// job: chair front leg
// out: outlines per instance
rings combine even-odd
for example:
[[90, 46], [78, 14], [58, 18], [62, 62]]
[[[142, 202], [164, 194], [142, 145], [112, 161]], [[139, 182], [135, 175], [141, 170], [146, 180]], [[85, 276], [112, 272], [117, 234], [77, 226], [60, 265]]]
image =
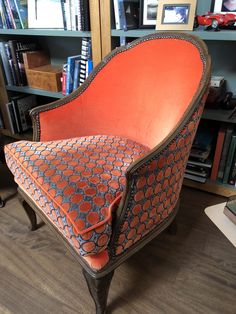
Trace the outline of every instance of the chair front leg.
[[26, 213], [28, 218], [29, 218], [31, 225], [31, 226], [30, 230], [33, 231], [37, 229], [38, 228], [37, 221], [36, 213], [35, 212], [30, 206], [23, 198], [22, 196], [18, 194], [18, 198], [22, 205]]
[[96, 314], [104, 314], [106, 313], [107, 301], [108, 294], [111, 281], [114, 274], [114, 271], [113, 271], [109, 273], [105, 276], [101, 278], [97, 279], [93, 278], [88, 272], [83, 269], [83, 274], [86, 280], [88, 287], [90, 293], [94, 301], [96, 308]]

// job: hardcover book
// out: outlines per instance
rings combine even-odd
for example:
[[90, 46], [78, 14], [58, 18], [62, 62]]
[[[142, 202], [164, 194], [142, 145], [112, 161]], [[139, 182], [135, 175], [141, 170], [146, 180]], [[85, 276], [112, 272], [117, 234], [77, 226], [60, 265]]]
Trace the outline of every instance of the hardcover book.
[[31, 28], [47, 28], [64, 29], [63, 17], [61, 4], [61, 0], [31, 0], [29, 1], [28, 2], [28, 27]]

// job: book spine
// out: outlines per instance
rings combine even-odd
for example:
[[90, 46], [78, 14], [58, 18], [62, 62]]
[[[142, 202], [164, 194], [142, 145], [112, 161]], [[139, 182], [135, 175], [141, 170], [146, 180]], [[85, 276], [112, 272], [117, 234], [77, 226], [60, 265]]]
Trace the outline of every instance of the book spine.
[[13, 79], [12, 74], [10, 68], [9, 62], [6, 51], [5, 47], [5, 43], [4, 42], [0, 42], [0, 52], [2, 60], [2, 62], [6, 78], [7, 84], [9, 85], [13, 85]]
[[114, 8], [115, 21], [116, 29], [119, 29], [117, 30], [121, 29], [120, 18], [119, 14], [119, 10], [118, 1], [120, 0], [113, 0]]
[[14, 4], [14, 5], [16, 12], [17, 15], [19, 20], [20, 26], [19, 28], [24, 29], [24, 25], [21, 15], [20, 10], [18, 5], [17, 0], [10, 0], [15, 3]]
[[5, 5], [6, 11], [7, 14], [10, 22], [11, 28], [16, 29], [16, 26], [14, 18], [12, 13], [11, 8], [9, 1], [10, 0], [3, 0]]
[[220, 163], [218, 173], [218, 177], [219, 179], [223, 179], [224, 171], [225, 166], [227, 157], [230, 144], [231, 138], [233, 132], [233, 128], [232, 126], [228, 126], [226, 132], [224, 143], [223, 149], [222, 151]]
[[14, 115], [12, 105], [12, 103], [10, 102], [6, 104], [6, 106], [8, 118], [10, 129], [9, 131], [13, 134], [15, 134], [17, 132], [16, 127], [16, 125], [14, 119]]
[[23, 29], [28, 28], [28, 5], [27, 1], [23, 2], [20, 0], [14, 0], [15, 4], [16, 7], [18, 12], [21, 24], [21, 25]]
[[224, 171], [223, 183], [225, 184], [228, 183], [230, 171], [232, 164], [232, 163], [234, 156], [236, 145], [236, 135], [232, 135], [231, 141], [229, 149], [228, 156], [226, 162], [226, 167]]
[[219, 164], [220, 164], [220, 160], [221, 156], [226, 132], [225, 127], [220, 127], [219, 131], [218, 132], [217, 142], [216, 145], [215, 152], [213, 160], [213, 164], [210, 178], [213, 182], [214, 181], [217, 179]]
[[6, 1], [2, 2], [2, 7], [3, 13], [5, 20], [6, 24], [6, 28], [9, 29], [13, 28], [13, 26], [10, 20], [7, 10], [5, 3], [5, 2]]
[[126, 32], [127, 28], [127, 24], [126, 21], [125, 12], [124, 1], [122, 0], [118, 0], [119, 11], [120, 25], [121, 29], [125, 30]]
[[22, 22], [19, 14], [20, 14], [16, 5], [15, 1], [13, 0], [7, 0], [9, 4], [11, 11], [13, 20], [15, 24], [15, 28], [17, 29], [21, 29], [23, 28], [22, 26]]
[[16, 55], [16, 42], [15, 40], [12, 40], [8, 41], [10, 52], [11, 50], [11, 55], [16, 76], [16, 84], [17, 86], [21, 86], [22, 84], [20, 75], [20, 71], [17, 58]]
[[66, 0], [61, 0], [61, 6], [63, 21], [64, 30], [67, 30], [67, 26], [66, 15], [66, 9], [65, 7], [66, 3], [65, 5]]
[[80, 60], [76, 60], [75, 63], [74, 75], [73, 84], [73, 91], [77, 89], [78, 85], [79, 76], [80, 68], [80, 62], [81, 62]]
[[12, 102], [13, 111], [16, 123], [17, 133], [20, 133], [21, 131], [20, 122], [20, 118], [17, 112], [17, 105], [13, 99]]
[[62, 94], [65, 95], [66, 95], [66, 85], [67, 69], [67, 64], [65, 64], [63, 65], [62, 78]]
[[3, 3], [4, 2], [0, 1], [0, 14], [2, 22], [2, 27], [3, 29], [7, 29], [7, 23], [4, 12]]
[[235, 224], [236, 224], [236, 217], [226, 206], [223, 211], [224, 214]]

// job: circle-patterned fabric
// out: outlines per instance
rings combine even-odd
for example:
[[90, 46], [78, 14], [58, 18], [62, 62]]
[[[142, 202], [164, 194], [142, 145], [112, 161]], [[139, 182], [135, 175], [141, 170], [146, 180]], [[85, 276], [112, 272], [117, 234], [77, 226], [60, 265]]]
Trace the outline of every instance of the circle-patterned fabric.
[[119, 137], [98, 135], [58, 141], [44, 142], [33, 142], [21, 141], [10, 144], [5, 147], [7, 164], [14, 175], [17, 183], [32, 199], [42, 211], [83, 257], [103, 251], [107, 246], [111, 233], [111, 216], [112, 206], [125, 187], [125, 173], [129, 165], [136, 159], [144, 155], [149, 149], [131, 140]]

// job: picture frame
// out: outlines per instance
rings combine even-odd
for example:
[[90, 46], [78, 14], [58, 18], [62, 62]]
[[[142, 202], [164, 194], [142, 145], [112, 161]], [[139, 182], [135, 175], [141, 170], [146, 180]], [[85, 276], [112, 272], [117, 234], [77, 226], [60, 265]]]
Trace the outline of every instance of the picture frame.
[[142, 28], [151, 28], [155, 29], [156, 24], [157, 12], [157, 11], [159, 0], [140, 0], [140, 6], [139, 23], [139, 27]]
[[157, 15], [156, 30], [193, 30], [196, 6], [197, 0], [159, 0], [158, 7]]
[[213, 0], [212, 2], [211, 11], [215, 13], [231, 13], [236, 14], [236, 1], [222, 0]]

